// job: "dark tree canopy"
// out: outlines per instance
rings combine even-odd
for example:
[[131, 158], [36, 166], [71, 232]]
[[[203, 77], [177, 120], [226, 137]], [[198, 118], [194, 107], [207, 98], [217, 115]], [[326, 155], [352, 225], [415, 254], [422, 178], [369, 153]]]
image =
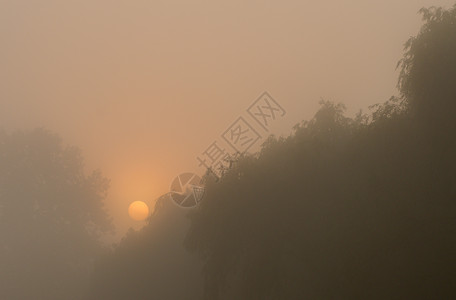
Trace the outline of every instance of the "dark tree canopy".
[[[190, 227], [185, 240], [186, 248], [202, 257], [206, 299], [399, 299], [448, 298], [455, 294], [456, 270], [456, 143], [456, 108], [456, 6], [448, 11], [440, 8], [423, 9], [424, 24], [420, 32], [406, 43], [404, 58], [400, 61], [399, 96], [373, 107], [370, 115], [360, 113], [354, 118], [346, 117], [344, 105], [323, 101], [314, 118], [296, 125], [289, 137], [270, 137], [257, 155], [238, 155], [217, 181], [209, 173], [206, 177], [206, 194], [199, 207], [190, 213]], [[183, 212], [173, 209], [170, 203], [160, 202], [156, 212], [142, 230], [129, 232], [121, 242], [97, 261], [89, 296], [94, 299], [200, 299], [199, 276], [200, 263], [181, 248], [188, 225]]]
[[438, 126], [447, 126], [454, 130], [455, 126], [454, 116], [456, 112], [456, 86], [455, 82], [456, 74], [456, 5], [451, 9], [446, 9], [434, 7], [420, 10], [425, 22], [417, 36], [410, 38], [405, 45], [405, 53], [403, 58], [399, 63], [401, 70], [398, 86], [403, 97], [410, 105], [411, 112], [416, 113], [421, 118], [425, 118], [432, 123], [439, 122]]
[[456, 136], [455, 132], [456, 74], [456, 6], [448, 10], [434, 8], [422, 10], [425, 22], [419, 34], [407, 43], [399, 83], [401, 95], [375, 107], [371, 115], [359, 115], [354, 119], [344, 116], [344, 106], [325, 101], [312, 120], [297, 125], [291, 135], [285, 138], [270, 137], [258, 155], [240, 157], [219, 181], [208, 181], [205, 197], [200, 206], [191, 216], [192, 223], [186, 246], [203, 257], [207, 299], [402, 299], [445, 298], [454, 297], [456, 277]]
[[58, 137], [44, 130], [36, 130], [31, 132], [0, 133], [0, 265], [2, 270], [0, 274], [0, 299], [80, 299], [86, 296], [89, 275], [93, 261], [101, 247], [99, 240], [100, 235], [113, 230], [111, 221], [103, 206], [109, 182], [97, 171], [87, 177], [84, 172], [83, 159], [79, 150], [73, 147], [65, 147]]

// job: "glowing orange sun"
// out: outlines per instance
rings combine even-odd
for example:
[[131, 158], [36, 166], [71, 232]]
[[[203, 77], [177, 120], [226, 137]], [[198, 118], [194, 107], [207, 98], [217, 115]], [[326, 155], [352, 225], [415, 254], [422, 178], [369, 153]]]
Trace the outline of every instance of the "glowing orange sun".
[[130, 204], [130, 205], [128, 209], [129, 216], [134, 220], [138, 221], [142, 221], [146, 219], [149, 215], [149, 208], [147, 204], [141, 201], [135, 201]]

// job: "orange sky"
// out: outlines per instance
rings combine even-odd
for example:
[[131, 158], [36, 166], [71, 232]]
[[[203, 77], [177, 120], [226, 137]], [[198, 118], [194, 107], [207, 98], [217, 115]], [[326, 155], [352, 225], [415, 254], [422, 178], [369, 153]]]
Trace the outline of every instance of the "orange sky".
[[151, 204], [151, 200], [166, 192], [173, 177], [184, 171], [201, 171], [195, 157], [206, 149], [264, 91], [268, 91], [287, 111], [286, 116], [274, 124], [271, 131], [277, 134], [288, 133], [294, 124], [313, 115], [321, 98], [345, 102], [351, 114], [362, 108], [386, 100], [396, 92], [396, 64], [401, 56], [403, 43], [420, 28], [420, 18], [416, 13], [422, 6], [439, 5], [450, 6], [454, 1], [423, 0], [419, 1], [368, 1], [364, 0], [342, 1], [186, 1], [180, 0], [152, 1], [104, 1], [44, 0], [38, 1], [0, 0], [0, 127], [8, 130], [32, 128], [42, 126], [60, 134], [66, 142], [81, 147], [86, 158], [88, 169], [99, 168], [112, 180], [112, 189], [107, 204], [121, 234], [130, 226], [140, 226], [129, 219], [127, 209], [132, 201], [141, 200]]

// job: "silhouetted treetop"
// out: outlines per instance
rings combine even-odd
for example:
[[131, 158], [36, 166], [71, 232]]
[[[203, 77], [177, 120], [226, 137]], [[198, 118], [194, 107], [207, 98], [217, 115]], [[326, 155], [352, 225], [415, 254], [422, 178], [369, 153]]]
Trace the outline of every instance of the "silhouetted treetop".
[[420, 12], [425, 22], [417, 36], [410, 38], [405, 45], [405, 55], [398, 65], [401, 69], [398, 86], [402, 95], [408, 102], [412, 111], [422, 117], [426, 116], [434, 121], [449, 122], [456, 112], [456, 86], [455, 82], [456, 74], [456, 5], [452, 8], [447, 10], [440, 7], [422, 8]]

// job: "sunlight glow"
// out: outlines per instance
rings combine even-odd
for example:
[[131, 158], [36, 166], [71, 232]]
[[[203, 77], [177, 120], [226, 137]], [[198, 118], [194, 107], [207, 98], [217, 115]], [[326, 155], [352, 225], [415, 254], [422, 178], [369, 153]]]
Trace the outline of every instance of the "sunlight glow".
[[130, 204], [128, 211], [130, 217], [134, 220], [138, 221], [142, 221], [146, 219], [149, 215], [149, 208], [147, 204], [141, 201], [135, 201]]

